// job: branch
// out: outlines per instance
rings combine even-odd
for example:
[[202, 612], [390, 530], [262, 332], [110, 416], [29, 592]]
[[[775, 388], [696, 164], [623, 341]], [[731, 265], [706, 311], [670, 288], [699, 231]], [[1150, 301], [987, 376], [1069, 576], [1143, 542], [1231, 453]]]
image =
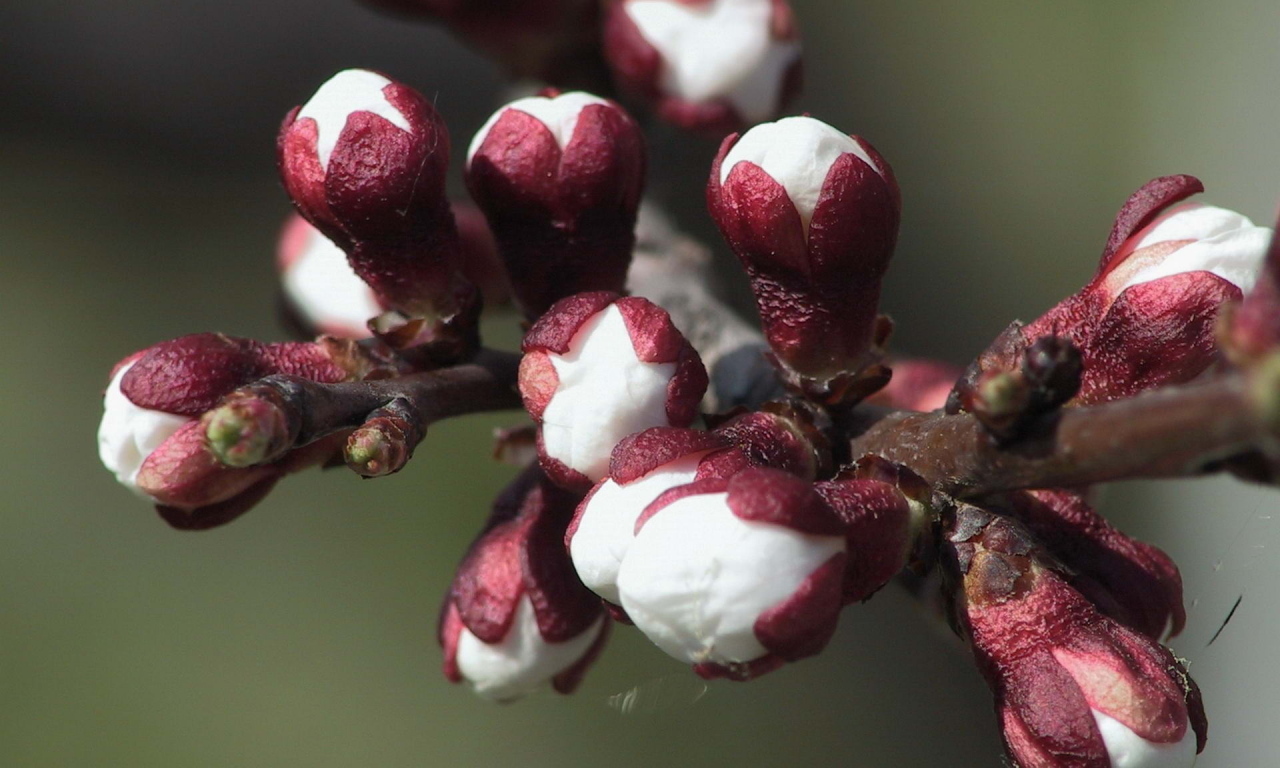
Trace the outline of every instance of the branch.
[[453, 367], [383, 379], [324, 384], [293, 376], [271, 375], [228, 396], [220, 406], [204, 416], [210, 451], [227, 466], [250, 466], [275, 461], [289, 452], [340, 431], [361, 427], [348, 443], [347, 456], [354, 469], [368, 476], [386, 474], [400, 469], [433, 422], [470, 413], [521, 408], [516, 382], [520, 355], [484, 349], [472, 362]]
[[1025, 438], [1011, 444], [999, 445], [971, 414], [913, 413], [856, 413], [847, 426], [852, 456], [874, 454], [906, 465], [943, 491], [970, 498], [990, 493], [1025, 488], [1075, 487], [1128, 478], [1186, 477], [1229, 468], [1227, 460], [1275, 450], [1277, 434], [1267, 415], [1268, 400], [1275, 399], [1275, 372], [1262, 369], [1249, 373], [1232, 370], [1195, 384], [1158, 390], [1130, 399], [1100, 405], [1065, 409], [1036, 423]]

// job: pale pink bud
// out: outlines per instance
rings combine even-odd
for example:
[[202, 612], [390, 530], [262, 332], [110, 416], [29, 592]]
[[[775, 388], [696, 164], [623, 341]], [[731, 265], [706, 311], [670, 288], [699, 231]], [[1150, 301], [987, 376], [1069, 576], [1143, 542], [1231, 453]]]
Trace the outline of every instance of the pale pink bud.
[[489, 220], [518, 301], [528, 318], [535, 319], [561, 298], [586, 291], [622, 291], [633, 248], [636, 216], [645, 176], [645, 155], [642, 134], [632, 118], [615, 103], [583, 92], [557, 93], [551, 90], [548, 95], [519, 99], [496, 111], [475, 136], [469, 148], [466, 175], [469, 190]]
[[668, 654], [691, 665], [702, 676], [747, 679], [821, 651], [834, 631], [842, 601], [842, 582], [845, 565], [845, 526], [808, 482], [777, 470], [757, 468], [740, 472], [730, 480], [709, 479], [668, 491], [648, 508], [637, 523], [636, 535], [618, 572], [617, 585], [623, 609], [639, 629]]
[[404, 313], [440, 321], [472, 322], [479, 305], [475, 290], [459, 273], [460, 248], [456, 226], [444, 191], [449, 152], [449, 133], [428, 99], [409, 87], [371, 71], [354, 69], [339, 72], [317, 90], [310, 100], [287, 115], [278, 138], [279, 169], [283, 183], [299, 212], [346, 253], [353, 269], [390, 306]]
[[770, 119], [799, 90], [801, 77], [800, 46], [792, 12], [786, 0], [614, 0], [605, 13], [605, 56], [621, 88], [649, 102], [664, 119], [686, 129], [719, 134]]
[[445, 653], [444, 672], [452, 682], [467, 681], [481, 697], [502, 701], [515, 699], [549, 684], [561, 693], [571, 693], [604, 644], [610, 625], [599, 600], [579, 582], [563, 546], [564, 529], [577, 498], [551, 485], [536, 467], [526, 471], [499, 498], [484, 534], [477, 540], [459, 568], [442, 614], [438, 637]]
[[963, 369], [948, 363], [925, 359], [897, 359], [890, 362], [892, 377], [887, 385], [867, 399], [868, 403], [897, 409], [927, 412], [943, 408], [950, 392], [963, 373]]
[[344, 338], [359, 339], [369, 337], [368, 321], [385, 311], [374, 291], [356, 275], [343, 251], [300, 216], [294, 215], [287, 222], [279, 242], [277, 263], [285, 296], [291, 309], [308, 332], [323, 333]]
[[969, 506], [959, 509], [948, 539], [948, 557], [959, 581], [957, 613], [973, 647], [978, 666], [993, 691], [1008, 751], [1018, 765], [1027, 768], [1127, 768], [1134, 765], [1189, 768], [1204, 745], [1207, 726], [1199, 691], [1179, 660], [1160, 644], [1104, 616], [1048, 566], [1034, 543], [1017, 524]]
[[881, 283], [896, 244], [900, 209], [898, 186], [887, 163], [865, 140], [845, 134], [811, 117], [794, 117], [755, 127], [740, 137], [731, 135], [722, 145], [708, 182], [707, 201], [712, 215], [750, 277], [766, 336], [791, 385], [807, 390], [851, 389], [861, 397], [882, 386], [888, 375], [879, 364], [890, 326], [878, 313]]
[[600, 292], [574, 295], [555, 304], [533, 327], [524, 339], [519, 385], [525, 408], [539, 425], [539, 462], [556, 483], [585, 490], [606, 476], [613, 447], [626, 436], [656, 426], [688, 426], [693, 420], [707, 385], [707, 375], [695, 350], [674, 326], [666, 312], [645, 299]]

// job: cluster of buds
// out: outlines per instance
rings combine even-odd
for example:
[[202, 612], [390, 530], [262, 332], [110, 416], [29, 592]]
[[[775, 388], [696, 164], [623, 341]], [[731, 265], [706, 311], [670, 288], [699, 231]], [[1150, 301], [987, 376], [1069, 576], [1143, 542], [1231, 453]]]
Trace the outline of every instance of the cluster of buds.
[[[1027, 478], [984, 486], [928, 453], [961, 435], [960, 451], [1006, 451], [1062, 407], [1097, 405], [1196, 378], [1224, 357], [1241, 367], [1273, 365], [1273, 376], [1254, 378], [1280, 388], [1280, 247], [1264, 260], [1272, 234], [1236, 213], [1182, 202], [1202, 187], [1191, 176], [1157, 179], [1133, 195], [1118, 216], [1096, 276], [1079, 292], [1030, 324], [1014, 324], [964, 372], [935, 361], [886, 359], [891, 322], [878, 311], [881, 285], [897, 242], [901, 199], [892, 168], [866, 140], [804, 115], [763, 124], [800, 84], [796, 27], [786, 0], [554, 0], [546, 3], [376, 0], [377, 4], [436, 17], [481, 46], [501, 53], [514, 70], [545, 74], [588, 50], [604, 54], [621, 89], [647, 102], [670, 122], [725, 137], [712, 164], [705, 193], [710, 214], [751, 280], [765, 340], [753, 337], [729, 353], [703, 347], [706, 328], [686, 328], [648, 298], [625, 295], [647, 165], [640, 125], [616, 102], [581, 91], [544, 90], [498, 109], [470, 142], [463, 174], [476, 206], [450, 202], [444, 194], [451, 140], [430, 102], [413, 89], [368, 70], [346, 70], [286, 117], [278, 138], [279, 173], [299, 215], [288, 223], [277, 254], [283, 289], [296, 326], [326, 335], [313, 343], [266, 344], [205, 333], [159, 344], [116, 365], [106, 395], [99, 450], [120, 482], [150, 499], [173, 525], [206, 528], [243, 514], [287, 472], [341, 458], [365, 478], [399, 471], [435, 418], [523, 405], [534, 425], [504, 432], [502, 453], [530, 464], [502, 494], [457, 571], [439, 619], [445, 676], [490, 699], [514, 699], [545, 686], [574, 689], [605, 643], [614, 620], [632, 626], [704, 678], [749, 679], [815, 654], [829, 643], [843, 608], [870, 598], [906, 567], [933, 565], [941, 553], [958, 625], [995, 694], [1008, 752], [1020, 767], [1134, 768], [1191, 765], [1207, 729], [1197, 689], [1182, 664], [1158, 643], [1179, 632], [1186, 619], [1178, 570], [1162, 551], [1121, 534], [1074, 490], [1029, 490]], [[720, 414], [701, 414], [713, 366], [717, 381], [773, 367], [776, 377], [734, 384], [789, 395]], [[514, 300], [525, 319], [520, 356], [480, 348], [479, 317], [482, 305]], [[941, 424], [893, 462], [894, 445], [859, 443], [883, 425]], [[697, 325], [698, 308], [665, 301], [683, 325]], [[1280, 396], [1268, 418], [1280, 430]]]
[[467, 681], [480, 696], [497, 700], [512, 700], [549, 684], [560, 693], [573, 691], [607, 639], [609, 623], [598, 599], [577, 579], [563, 546], [563, 533], [577, 498], [551, 484], [535, 466], [518, 477], [498, 499], [486, 528], [459, 568], [442, 613], [438, 637], [445, 652], [444, 672], [452, 682]]
[[723, 142], [712, 169], [706, 195], [711, 213], [750, 278], [763, 328], [781, 373], [793, 390], [817, 399], [837, 403], [855, 402], [883, 387], [890, 375], [881, 360], [892, 324], [878, 313], [881, 282], [895, 248], [900, 214], [900, 194], [891, 168], [869, 143], [810, 117], [794, 117], [755, 127], [741, 136], [732, 135]]
[[800, 46], [794, 16], [786, 0], [610, 0], [605, 17], [605, 53], [614, 78], [621, 88], [648, 103], [665, 119], [680, 127], [716, 135], [769, 119], [800, 90], [801, 80]]
[[1019, 524], [972, 506], [960, 506], [950, 521], [945, 552], [954, 583], [955, 614], [993, 693], [1008, 752], [1016, 764], [1030, 768], [1132, 768], [1140, 766], [1190, 767], [1205, 744], [1207, 726], [1200, 694], [1181, 662], [1159, 643], [1104, 616], [1058, 574], [1052, 561]]
[[[1014, 324], [971, 365], [950, 403], [949, 410], [991, 414], [984, 420], [999, 433], [1009, 422], [1021, 423], [1059, 405], [1088, 405], [1126, 398], [1156, 387], [1187, 382], [1199, 376], [1221, 358], [1217, 333], [1218, 316], [1226, 303], [1240, 301], [1258, 282], [1273, 231], [1257, 226], [1240, 214], [1217, 207], [1182, 201], [1204, 189], [1200, 182], [1189, 175], [1155, 179], [1134, 193], [1119, 212], [1095, 277], [1085, 287], [1027, 325]], [[1054, 338], [1071, 343], [1080, 359], [1055, 369], [1078, 367], [1076, 382], [1068, 373], [1048, 404], [1030, 391], [1036, 386], [1024, 374], [1039, 344], [1052, 343], [1059, 352], [1064, 346]]]

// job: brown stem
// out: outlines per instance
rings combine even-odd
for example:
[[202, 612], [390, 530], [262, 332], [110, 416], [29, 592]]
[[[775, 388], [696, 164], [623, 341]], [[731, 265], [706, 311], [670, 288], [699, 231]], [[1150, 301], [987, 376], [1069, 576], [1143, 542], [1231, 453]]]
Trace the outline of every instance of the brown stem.
[[[222, 427], [223, 434], [210, 434], [210, 446], [216, 456], [228, 464], [228, 448], [240, 445], [250, 434], [258, 446], [269, 445], [272, 449], [255, 455], [248, 463], [256, 464], [273, 462], [289, 451], [311, 443], [333, 433], [362, 426], [372, 414], [394, 406], [397, 413], [411, 414], [417, 423], [411, 425], [419, 437], [425, 434], [429, 425], [439, 420], [471, 413], [520, 408], [521, 402], [516, 386], [520, 355], [484, 349], [468, 364], [388, 378], [330, 384], [324, 384], [293, 376], [271, 375], [228, 396], [221, 407], [205, 415], [209, 424]], [[283, 418], [263, 418], [249, 425], [242, 415], [245, 401], [265, 403]], [[237, 408], [224, 423], [217, 419], [224, 409]]]
[[908, 466], [940, 490], [968, 498], [1014, 489], [1081, 486], [1126, 478], [1190, 476], [1223, 469], [1225, 460], [1272, 448], [1275, 437], [1260, 409], [1249, 374], [1233, 371], [1190, 385], [1162, 389], [1131, 399], [1096, 406], [1069, 408], [1039, 421], [1024, 439], [1002, 446], [995, 442], [976, 418], [969, 414], [913, 413], [868, 414], [848, 424], [851, 456], [874, 454]]

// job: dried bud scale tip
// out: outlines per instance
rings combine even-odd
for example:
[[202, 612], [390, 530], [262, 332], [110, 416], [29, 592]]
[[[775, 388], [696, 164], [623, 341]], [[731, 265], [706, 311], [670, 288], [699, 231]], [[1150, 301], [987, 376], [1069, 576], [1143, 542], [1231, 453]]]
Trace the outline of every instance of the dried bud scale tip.
[[475, 136], [469, 148], [466, 176], [469, 189], [490, 223], [519, 304], [532, 322], [557, 301], [575, 293], [603, 290], [621, 292], [634, 245], [635, 224], [645, 173], [644, 141], [637, 125], [616, 103], [582, 92], [522, 98], [496, 111]]
[[891, 325], [878, 312], [881, 283], [896, 244], [901, 198], [889, 164], [863, 139], [846, 135], [811, 117], [795, 117], [756, 127], [741, 136], [726, 139], [713, 166], [706, 194], [710, 212], [750, 277], [766, 336], [789, 386], [815, 398], [855, 402], [884, 386], [889, 372], [880, 364]]
[[[340, 72], [324, 84], [307, 103], [287, 115], [278, 140], [279, 170], [285, 187], [299, 212], [346, 253], [353, 270], [391, 307], [409, 316], [426, 318], [434, 335], [446, 336], [469, 351], [475, 346], [474, 325], [480, 302], [475, 288], [461, 276], [459, 236], [444, 190], [449, 144], [448, 132], [428, 100], [414, 90], [372, 71], [353, 69]], [[421, 345], [433, 339], [420, 335], [408, 341]]]
[[539, 455], [542, 466], [556, 483], [585, 490], [605, 476], [613, 447], [627, 435], [655, 426], [688, 426], [696, 416], [698, 405], [707, 387], [707, 376], [695, 351], [672, 324], [666, 312], [644, 299], [605, 293], [586, 293], [557, 302], [533, 327], [525, 337], [518, 384], [527, 411], [539, 425]]
[[1162, 766], [1189, 768], [1204, 745], [1207, 726], [1199, 692], [1180, 661], [1161, 645], [1100, 615], [1095, 608], [1053, 571], [1033, 540], [1016, 523], [973, 507], [961, 506], [950, 521], [947, 550], [951, 573], [957, 580], [957, 610], [979, 666], [996, 696], [996, 705], [1009, 754], [1018, 765], [1033, 768], [1064, 766], [1111, 768], [1118, 766]]
[[799, 90], [801, 75], [800, 46], [792, 12], [786, 0], [615, 0], [607, 7], [605, 22], [605, 56], [620, 87], [649, 103], [666, 120], [685, 129], [717, 134], [769, 119]]
[[637, 627], [669, 655], [693, 665], [701, 676], [747, 679], [820, 651], [833, 633], [841, 604], [845, 554], [844, 525], [807, 482], [775, 469], [747, 469], [729, 480], [709, 479], [667, 492], [649, 507], [637, 523], [637, 534], [619, 570], [617, 583], [622, 605]]
[[480, 696], [497, 700], [512, 700], [549, 684], [561, 693], [571, 692], [603, 646], [610, 626], [598, 599], [578, 581], [563, 547], [564, 530], [576, 498], [551, 485], [535, 466], [519, 476], [497, 501], [491, 520], [460, 567], [443, 611], [439, 638], [445, 653], [444, 672], [453, 682], [467, 681]]

